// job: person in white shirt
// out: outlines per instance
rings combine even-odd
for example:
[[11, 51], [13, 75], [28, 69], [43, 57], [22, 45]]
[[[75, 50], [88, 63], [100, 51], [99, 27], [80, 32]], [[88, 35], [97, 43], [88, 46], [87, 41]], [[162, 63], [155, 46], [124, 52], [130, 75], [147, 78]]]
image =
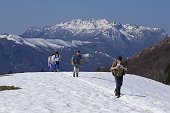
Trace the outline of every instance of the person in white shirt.
[[51, 58], [54, 64], [54, 70], [55, 72], [59, 72], [59, 62], [61, 59], [61, 57], [58, 51], [55, 52], [55, 53]]
[[50, 55], [48, 58], [48, 66], [49, 72], [53, 72], [54, 70], [54, 62], [52, 60], [52, 56], [54, 55]]

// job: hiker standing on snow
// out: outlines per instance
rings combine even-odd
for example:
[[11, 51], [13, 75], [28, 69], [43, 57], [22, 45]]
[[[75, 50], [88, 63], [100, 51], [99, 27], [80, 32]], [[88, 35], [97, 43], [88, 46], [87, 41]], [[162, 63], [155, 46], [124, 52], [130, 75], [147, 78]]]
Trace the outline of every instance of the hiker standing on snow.
[[115, 91], [115, 97], [116, 95], [118, 99], [119, 98], [121, 93], [120, 92], [123, 81], [123, 75], [125, 75], [125, 71], [127, 71], [126, 63], [124, 62], [121, 56], [120, 56], [117, 58], [118, 59], [114, 61], [111, 68], [109, 69], [111, 70], [114, 77], [115, 77], [116, 87], [114, 93]]
[[52, 60], [52, 56], [54, 55], [50, 55], [48, 58], [48, 66], [49, 72], [53, 72], [54, 70], [54, 62]]
[[73, 66], [73, 77], [75, 77], [75, 73], [77, 78], [79, 73], [79, 68], [82, 57], [79, 50], [75, 53], [77, 54], [74, 54], [71, 60], [71, 62]]
[[60, 56], [58, 51], [56, 51], [54, 55], [51, 57], [53, 58], [51, 58], [54, 64], [54, 72], [59, 72], [59, 61], [61, 60], [61, 56]]

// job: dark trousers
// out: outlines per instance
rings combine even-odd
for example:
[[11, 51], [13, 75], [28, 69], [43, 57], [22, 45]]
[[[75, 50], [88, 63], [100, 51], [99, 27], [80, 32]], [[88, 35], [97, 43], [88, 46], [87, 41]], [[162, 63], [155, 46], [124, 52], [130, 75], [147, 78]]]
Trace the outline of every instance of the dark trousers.
[[57, 71], [55, 72], [59, 71], [59, 63], [58, 60], [55, 64], [54, 71]]
[[116, 85], [115, 91], [116, 95], [120, 95], [120, 92], [123, 81], [123, 75], [121, 76], [114, 75], [115, 79]]

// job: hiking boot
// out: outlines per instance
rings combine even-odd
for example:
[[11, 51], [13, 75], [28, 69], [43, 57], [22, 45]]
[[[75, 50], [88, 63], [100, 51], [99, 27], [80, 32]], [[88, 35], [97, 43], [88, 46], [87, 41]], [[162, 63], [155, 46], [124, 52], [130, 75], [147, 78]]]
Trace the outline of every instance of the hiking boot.
[[119, 94], [117, 93], [115, 93], [115, 96], [119, 96]]
[[115, 95], [115, 96], [120, 97], [120, 94], [118, 92], [114, 91]]
[[73, 77], [75, 77], [75, 71], [73, 74]]
[[76, 77], [78, 77], [78, 73], [76, 73]]
[[121, 97], [119, 96], [121, 95], [117, 95], [117, 98]]

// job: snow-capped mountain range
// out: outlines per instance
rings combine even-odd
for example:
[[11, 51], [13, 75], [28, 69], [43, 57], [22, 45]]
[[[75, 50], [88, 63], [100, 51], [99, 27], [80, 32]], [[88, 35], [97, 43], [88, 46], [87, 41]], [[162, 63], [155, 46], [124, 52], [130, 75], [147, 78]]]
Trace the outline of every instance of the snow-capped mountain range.
[[[165, 31], [163, 29], [157, 28], [144, 27], [139, 25], [135, 25], [127, 24], [123, 25], [117, 22], [114, 22], [110, 23], [106, 20], [105, 19], [97, 20], [91, 19], [93, 20], [85, 20], [77, 19], [69, 22], [57, 24], [53, 26], [48, 26], [41, 28], [33, 27], [29, 28], [26, 32], [24, 32], [21, 36], [25, 38], [34, 38], [38, 37], [45, 38], [51, 38], [68, 39], [72, 40], [72, 38], [77, 38], [81, 41], [83, 36], [87, 37], [89, 35], [94, 37], [99, 35], [103, 35], [106, 38], [110, 38], [113, 40], [118, 38], [121, 36], [125, 36], [128, 40], [132, 40], [135, 38], [140, 38], [149, 37], [155, 35], [157, 35], [157, 37], [161, 35], [166, 35]], [[93, 38], [91, 37], [90, 37], [88, 38]], [[87, 39], [85, 38], [84, 38], [82, 39]]]
[[[163, 29], [157, 28], [144, 27], [140, 25], [135, 25], [127, 24], [123, 25], [117, 22], [109, 22], [105, 19], [97, 20], [91, 19], [93, 20], [85, 20], [78, 19], [67, 22], [58, 24], [52, 26], [47, 26], [42, 28], [32, 27], [25, 31], [22, 35], [18, 36], [10, 34], [5, 34], [0, 36], [0, 48], [4, 56], [0, 54], [0, 59], [4, 59], [1, 57], [7, 56], [12, 59], [11, 54], [9, 53], [4, 54], [4, 49], [10, 41], [11, 47], [12, 48], [15, 46], [16, 51], [19, 51], [25, 47], [27, 48], [28, 52], [27, 54], [32, 54], [32, 48], [40, 59], [46, 61], [39, 61], [44, 63], [38, 65], [34, 63], [35, 67], [34, 71], [40, 70], [40, 68], [46, 69], [47, 56], [57, 50], [61, 53], [63, 59], [61, 65], [62, 70], [71, 70], [72, 68], [70, 64], [70, 60], [75, 51], [79, 50], [83, 53], [84, 59], [82, 65], [82, 70], [87, 71], [94, 71], [98, 67], [102, 67], [111, 64], [113, 59], [119, 55], [121, 55], [125, 58], [130, 56], [139, 51], [147, 47], [164, 39], [167, 35]], [[26, 66], [25, 67], [24, 72], [30, 67]], [[43, 56], [39, 55], [39, 53], [43, 53]], [[17, 49], [16, 45], [20, 45]], [[25, 54], [19, 52], [17, 54]], [[28, 64], [23, 63], [24, 66]], [[16, 53], [12, 55], [14, 57]], [[30, 61], [30, 58], [26, 59]], [[9, 66], [14, 68], [15, 70], [14, 66]], [[8, 61], [11, 62], [10, 58]], [[28, 70], [31, 71], [32, 69]], [[20, 69], [20, 67], [17, 68]]]

